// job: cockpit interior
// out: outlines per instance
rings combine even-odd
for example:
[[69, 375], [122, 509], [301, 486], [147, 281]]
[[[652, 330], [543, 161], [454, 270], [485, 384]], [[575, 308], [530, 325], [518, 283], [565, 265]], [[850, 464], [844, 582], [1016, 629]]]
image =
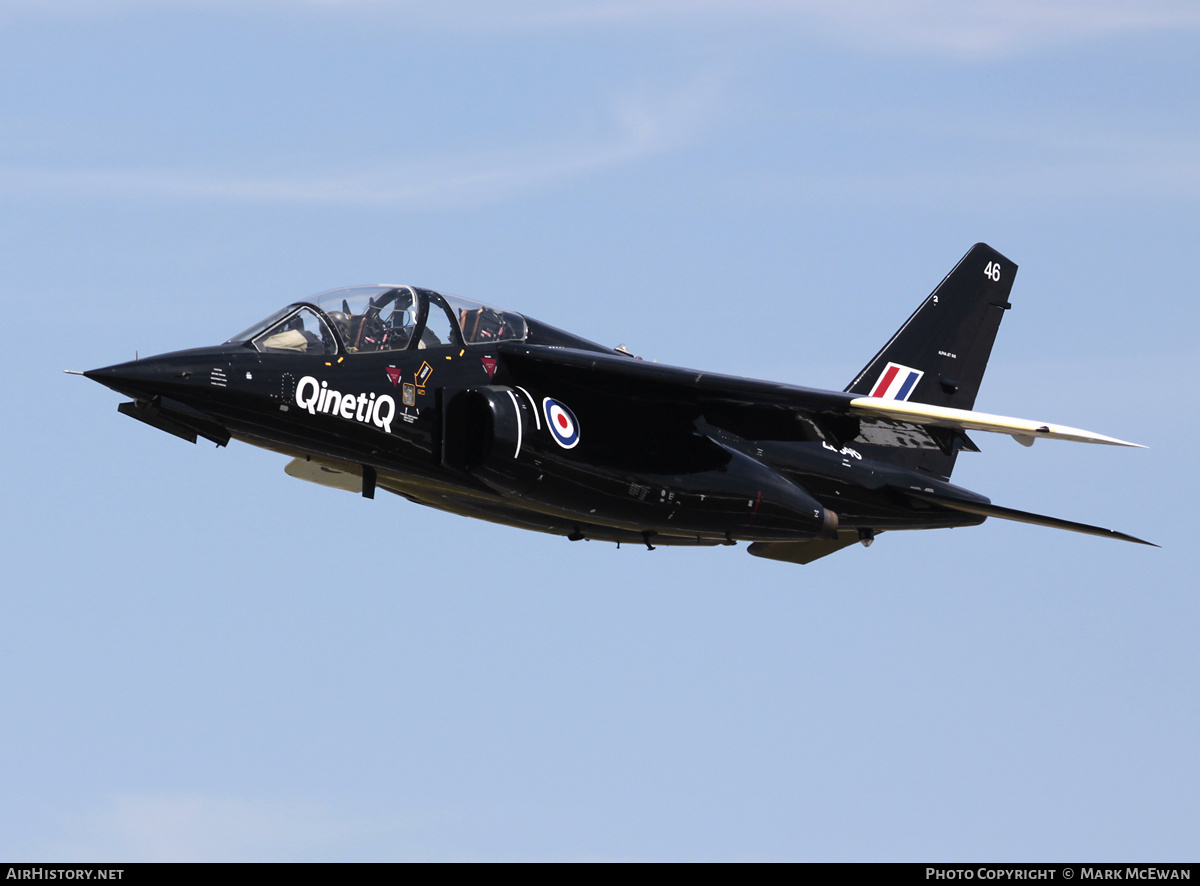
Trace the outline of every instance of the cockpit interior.
[[228, 343], [242, 343], [262, 353], [300, 353], [316, 355], [353, 354], [428, 348], [450, 345], [489, 345], [504, 341], [525, 341], [529, 327], [524, 316], [471, 300], [409, 286], [368, 285], [332, 289], [287, 307], [230, 339]]

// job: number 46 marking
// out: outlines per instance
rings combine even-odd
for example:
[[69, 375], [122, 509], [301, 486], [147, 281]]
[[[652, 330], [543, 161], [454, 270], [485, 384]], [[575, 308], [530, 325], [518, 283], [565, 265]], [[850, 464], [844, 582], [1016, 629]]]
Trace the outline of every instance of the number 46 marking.
[[1001, 275], [1001, 266], [999, 262], [988, 262], [984, 270], [984, 275], [994, 282], [999, 282]]

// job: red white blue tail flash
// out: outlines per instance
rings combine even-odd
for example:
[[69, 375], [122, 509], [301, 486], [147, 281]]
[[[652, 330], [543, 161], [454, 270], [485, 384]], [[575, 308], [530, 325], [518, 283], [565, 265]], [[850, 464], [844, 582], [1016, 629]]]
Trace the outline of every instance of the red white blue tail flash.
[[543, 408], [549, 429], [556, 442], [563, 448], [568, 449], [574, 448], [578, 444], [580, 436], [578, 423], [573, 413], [566, 406], [551, 398], [544, 398], [543, 403]]
[[894, 363], [889, 362], [880, 376], [870, 395], [870, 397], [903, 401], [907, 401], [923, 375], [922, 371]]

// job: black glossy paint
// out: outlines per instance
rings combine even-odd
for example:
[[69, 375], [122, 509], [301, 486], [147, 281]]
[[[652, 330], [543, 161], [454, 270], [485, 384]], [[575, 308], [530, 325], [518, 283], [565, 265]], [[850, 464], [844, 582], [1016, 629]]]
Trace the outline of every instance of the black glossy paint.
[[[419, 327], [407, 351], [351, 353], [339, 339], [336, 355], [260, 352], [246, 342], [177, 352], [84, 373], [132, 399], [120, 411], [183, 439], [239, 440], [285, 453], [325, 471], [357, 479], [368, 498], [378, 487], [441, 510], [571, 538], [676, 545], [710, 545], [749, 540], [756, 555], [803, 563], [884, 531], [974, 525], [993, 515], [1017, 520], [1036, 516], [991, 506], [986, 498], [947, 483], [958, 450], [975, 448], [963, 433], [925, 427], [922, 448], [879, 444], [880, 435], [905, 430], [897, 423], [874, 421], [872, 429], [847, 413], [850, 399], [868, 392], [888, 360], [923, 370], [914, 400], [971, 408], [1007, 301], [1016, 265], [980, 243], [960, 263], [845, 392], [821, 391], [646, 363], [529, 318], [525, 341], [418, 348]], [[551, 400], [573, 414], [577, 438], [550, 432]], [[1050, 521], [1050, 525], [1130, 538], [1079, 524]], [[1004, 268], [993, 281], [985, 262]]]

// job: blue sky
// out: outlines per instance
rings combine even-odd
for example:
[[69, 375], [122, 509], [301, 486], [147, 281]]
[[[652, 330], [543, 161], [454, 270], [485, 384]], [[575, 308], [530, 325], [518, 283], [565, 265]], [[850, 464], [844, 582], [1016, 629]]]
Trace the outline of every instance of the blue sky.
[[[1184, 442], [1195, 438], [1196, 221], [1200, 216], [1200, 13], [1193, 3], [709, 2], [180, 2], [8, 0], [0, 5], [0, 253], [11, 320], [4, 366], [4, 628], [0, 642], [0, 858], [141, 860], [544, 859], [1195, 859], [1200, 831], [1194, 515], [1197, 474]], [[961, 457], [954, 479], [1001, 504], [1117, 528], [1162, 544], [1157, 550], [995, 520], [969, 530], [892, 534], [806, 567], [756, 560], [740, 549], [654, 551], [566, 541], [427, 511], [388, 495], [371, 501], [287, 478], [283, 458], [239, 444], [192, 446], [117, 415], [115, 394], [63, 372], [222, 340], [292, 300], [341, 284], [406, 281], [490, 302], [664, 362], [841, 389], [973, 242], [984, 240], [1021, 266], [977, 408], [1079, 426], [1151, 446], [1137, 451], [979, 435], [983, 453]]]

